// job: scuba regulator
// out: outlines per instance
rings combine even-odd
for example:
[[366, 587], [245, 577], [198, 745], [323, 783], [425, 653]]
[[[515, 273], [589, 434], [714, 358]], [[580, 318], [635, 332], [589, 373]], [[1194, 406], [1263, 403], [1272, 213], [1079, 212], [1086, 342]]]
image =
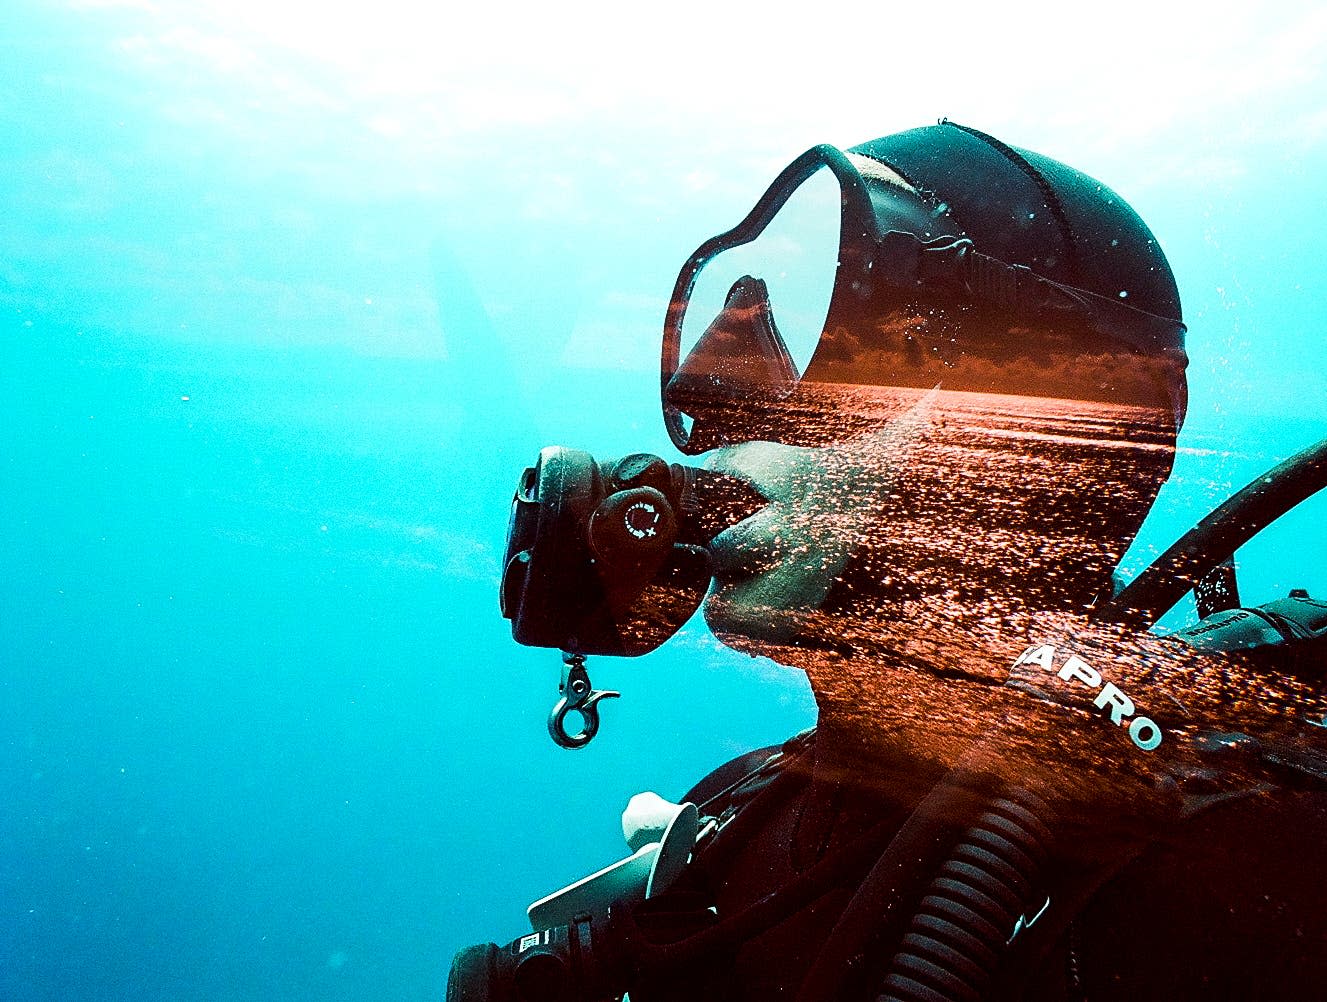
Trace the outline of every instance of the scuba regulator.
[[[548, 718], [549, 734], [562, 748], [582, 748], [598, 733], [598, 703], [621, 694], [593, 688], [585, 665], [587, 655], [634, 657], [653, 651], [679, 630], [698, 608], [711, 582], [711, 561], [704, 544], [722, 527], [722, 512], [739, 506], [739, 514], [757, 509], [764, 501], [734, 479], [641, 453], [601, 463], [584, 451], [555, 446], [542, 449], [536, 464], [521, 475], [512, 505], [500, 592], [501, 614], [511, 622], [514, 639], [520, 644], [562, 650], [564, 663], [559, 698]], [[582, 727], [571, 732], [566, 721], [574, 711], [581, 717]]]

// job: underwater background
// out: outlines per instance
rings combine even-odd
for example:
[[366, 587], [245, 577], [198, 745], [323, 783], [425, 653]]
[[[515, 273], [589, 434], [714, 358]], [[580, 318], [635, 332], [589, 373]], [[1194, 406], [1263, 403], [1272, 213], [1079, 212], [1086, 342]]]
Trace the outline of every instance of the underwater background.
[[[1190, 410], [1176, 472], [1127, 562], [1131, 573], [1250, 477], [1327, 435], [1327, 303], [1320, 249], [1327, 222], [1327, 11], [1315, 2], [1205, 8], [1201, 21], [1148, 4], [1117, 4], [1093, 18], [1052, 5], [950, 12], [943, 24], [918, 13], [823, 3], [787, 16], [752, 5], [669, 4], [650, 14], [607, 4], [505, 6], [444, 14], [398, 0], [354, 7], [271, 0], [7, 0], [0, 44], [0, 999], [440, 999], [452, 953], [465, 944], [520, 935], [528, 902], [625, 854], [618, 818], [627, 797], [646, 788], [674, 798], [721, 761], [814, 723], [810, 690], [796, 673], [721, 649], [698, 619], [659, 651], [634, 662], [591, 659], [595, 685], [620, 690], [593, 745], [574, 754], [552, 746], [544, 726], [561, 671], [557, 653], [516, 647], [497, 609], [496, 589], [512, 488], [541, 446], [559, 442], [607, 455], [654, 450], [674, 460], [656, 403], [658, 334], [677, 269], [699, 242], [737, 222], [783, 165], [815, 142], [847, 146], [946, 116], [1077, 166], [1123, 194], [1156, 232], [1176, 273], [1190, 330]], [[1239, 555], [1246, 605], [1301, 587], [1327, 594], [1327, 498], [1304, 504]]]

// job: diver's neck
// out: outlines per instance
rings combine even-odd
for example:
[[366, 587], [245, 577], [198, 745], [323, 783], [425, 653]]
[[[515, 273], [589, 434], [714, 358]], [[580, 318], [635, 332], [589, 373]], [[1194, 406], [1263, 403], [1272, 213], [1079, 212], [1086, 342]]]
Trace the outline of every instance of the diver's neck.
[[858, 715], [836, 714], [822, 706], [817, 724], [814, 778], [816, 783], [840, 787], [855, 787], [887, 793], [892, 799], [924, 794], [946, 771], [946, 763], [923, 751], [918, 743], [896, 732], [863, 726]]

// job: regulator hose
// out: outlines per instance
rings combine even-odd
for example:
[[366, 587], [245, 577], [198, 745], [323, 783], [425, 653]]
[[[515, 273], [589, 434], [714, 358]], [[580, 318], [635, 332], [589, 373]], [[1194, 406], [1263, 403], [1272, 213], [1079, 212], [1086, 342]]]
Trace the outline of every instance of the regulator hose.
[[1024, 790], [995, 798], [962, 836], [927, 888], [885, 977], [877, 1002], [978, 1002], [986, 996], [1009, 945], [1021, 929], [1048, 903], [1043, 881], [1052, 835], [1041, 819], [1050, 815], [1048, 806]]
[[1274, 521], [1320, 490], [1327, 489], [1327, 438], [1299, 452], [1248, 484], [1195, 525], [1115, 596], [1093, 613], [1099, 619], [1128, 621], [1140, 617], [1145, 624], [1151, 624], [1181, 599], [1186, 591], [1196, 586], [1210, 569], [1227, 558]]

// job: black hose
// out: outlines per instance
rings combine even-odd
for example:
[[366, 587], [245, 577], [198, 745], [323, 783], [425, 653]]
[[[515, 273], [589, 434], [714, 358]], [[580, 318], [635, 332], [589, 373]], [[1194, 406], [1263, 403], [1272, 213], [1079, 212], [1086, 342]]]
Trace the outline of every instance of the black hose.
[[1045, 899], [1042, 882], [1051, 834], [1038, 816], [1049, 813], [1045, 804], [1028, 793], [1019, 793], [1021, 803], [1010, 797], [997, 797], [965, 833], [927, 888], [886, 976], [877, 1002], [980, 1002], [991, 985], [1020, 920], [1039, 909]]
[[1220, 563], [1269, 524], [1318, 491], [1327, 488], [1327, 439], [1294, 455], [1243, 488], [1188, 531], [1127, 586], [1095, 612], [1096, 618], [1109, 620], [1139, 617], [1146, 623], [1153, 622], [1178, 602], [1187, 590], [1195, 586], [1210, 568]]

